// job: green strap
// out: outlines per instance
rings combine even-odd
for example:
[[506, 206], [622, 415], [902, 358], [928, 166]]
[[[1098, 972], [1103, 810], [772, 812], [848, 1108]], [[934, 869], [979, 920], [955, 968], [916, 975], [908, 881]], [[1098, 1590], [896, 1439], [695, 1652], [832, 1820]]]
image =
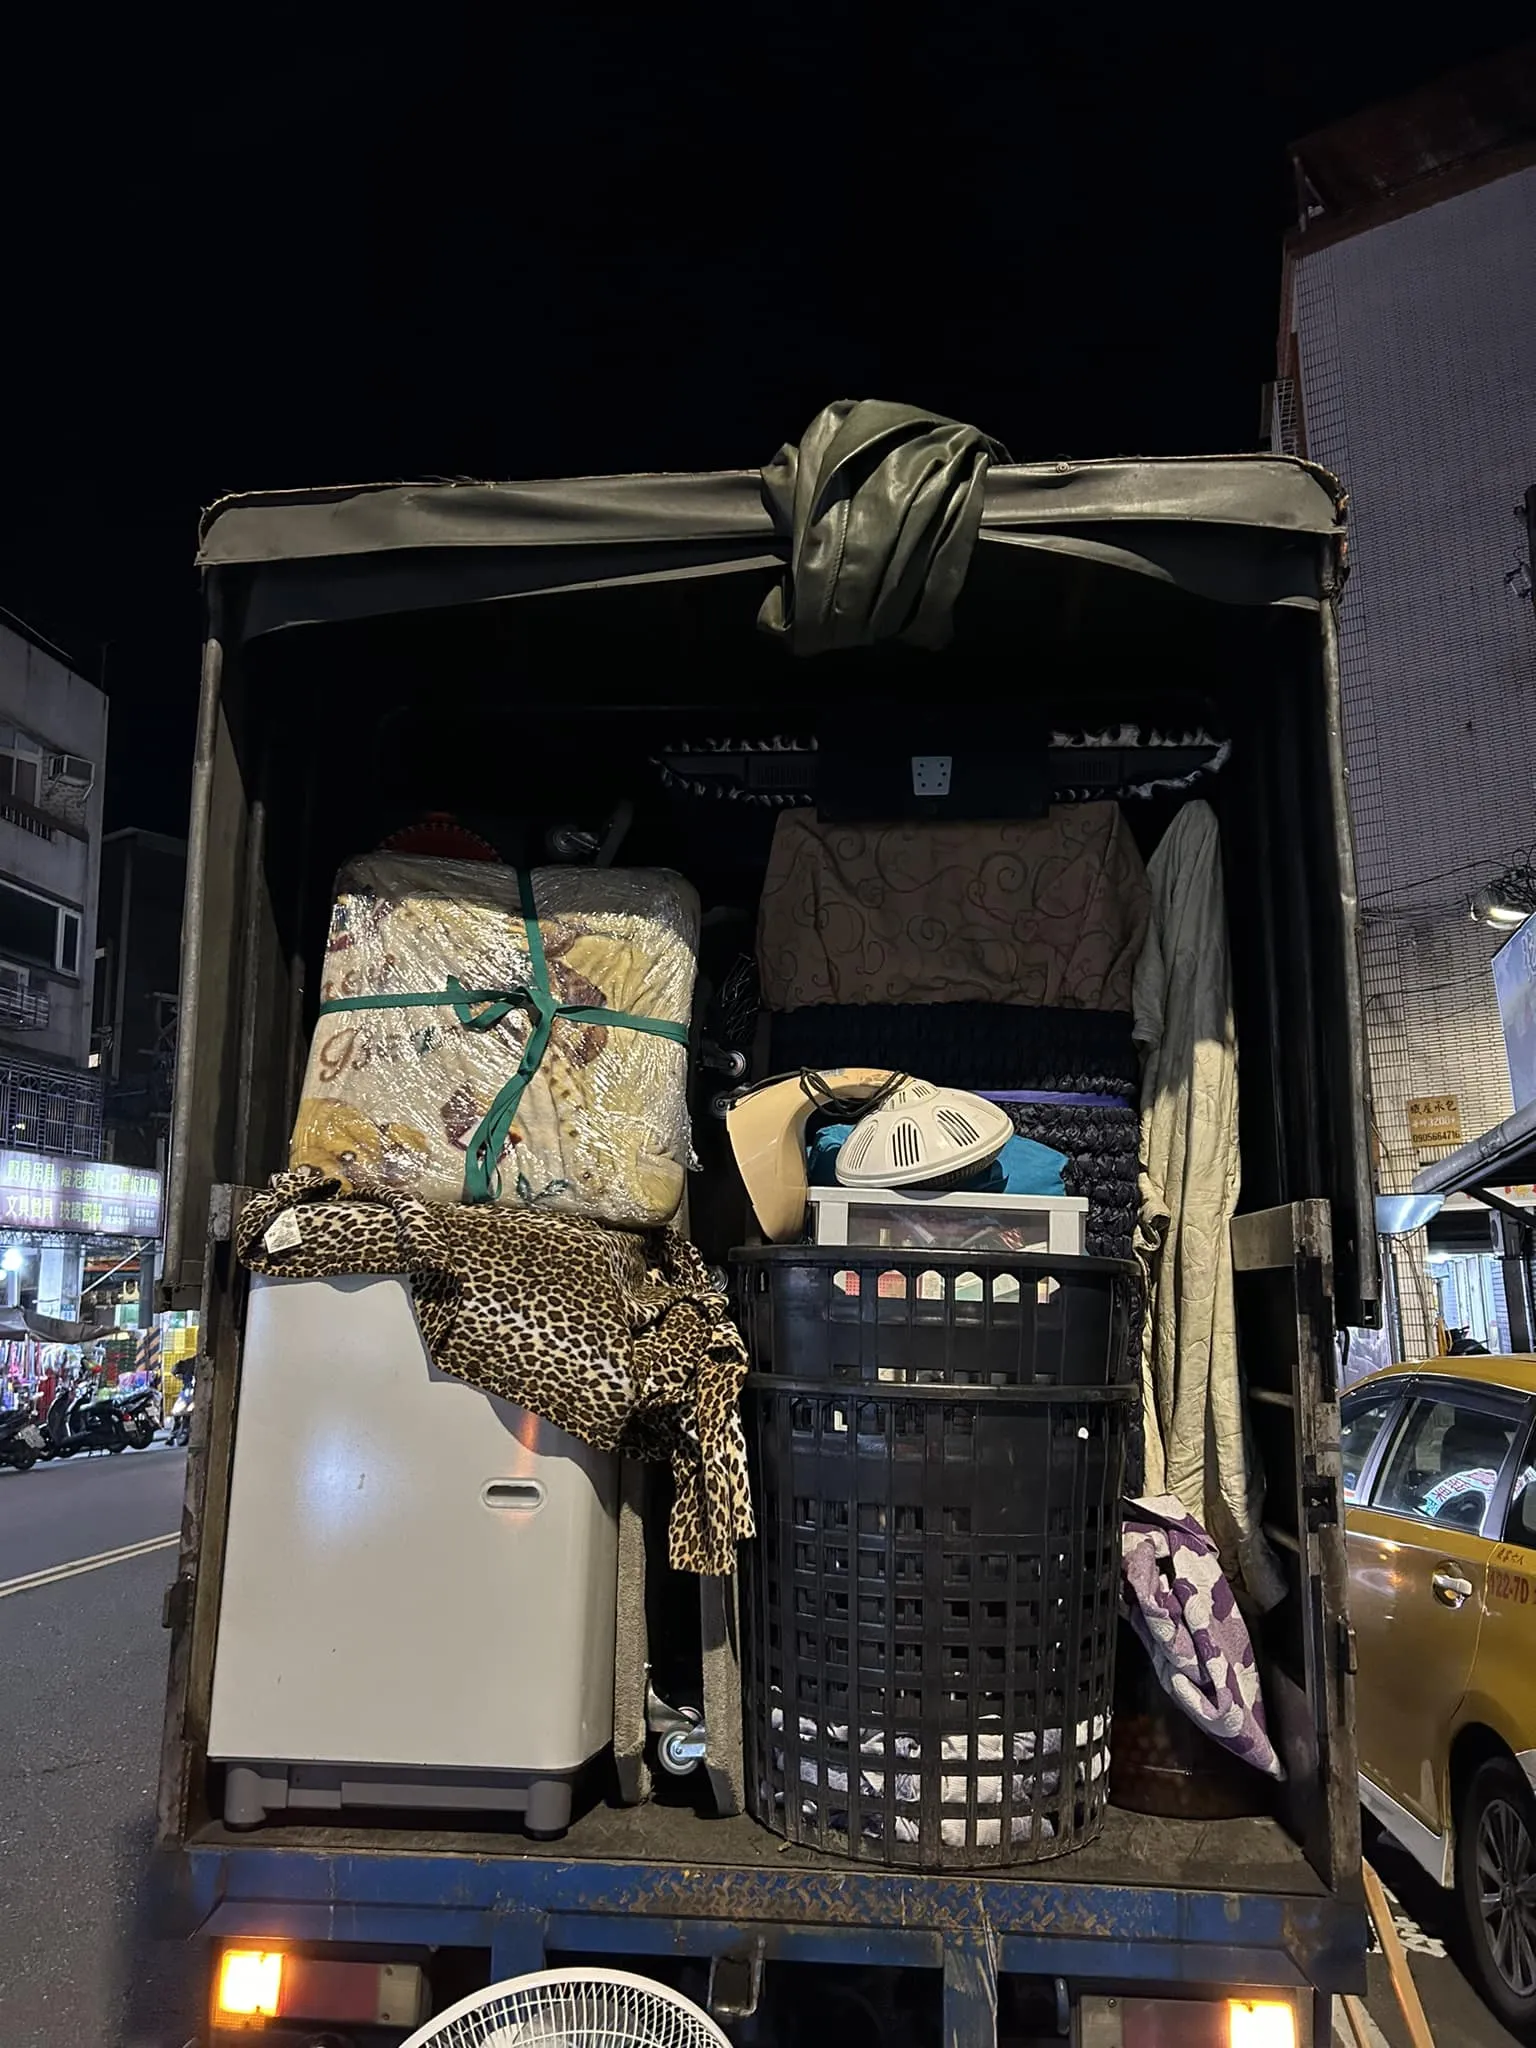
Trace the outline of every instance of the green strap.
[[466, 1158], [464, 1200], [471, 1203], [499, 1200], [501, 1188], [499, 1162], [509, 1140], [524, 1091], [544, 1059], [557, 1018], [580, 1024], [618, 1026], [686, 1045], [689, 1033], [686, 1025], [598, 1007], [558, 1003], [549, 982], [546, 958], [535, 905], [531, 874], [519, 870], [519, 894], [530, 961], [530, 983], [501, 990], [469, 990], [451, 975], [443, 992], [382, 994], [333, 998], [320, 1004], [320, 1014], [412, 1007], [452, 1008], [461, 1027], [474, 1031], [494, 1030], [516, 1010], [532, 1010], [534, 1023], [516, 1071], [501, 1088], [469, 1140]]

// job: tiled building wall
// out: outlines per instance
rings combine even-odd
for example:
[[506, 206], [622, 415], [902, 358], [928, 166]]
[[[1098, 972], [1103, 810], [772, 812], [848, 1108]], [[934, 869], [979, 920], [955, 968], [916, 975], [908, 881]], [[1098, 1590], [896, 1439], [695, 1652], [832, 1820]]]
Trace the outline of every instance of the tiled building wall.
[[[1340, 474], [1350, 493], [1350, 576], [1340, 625], [1345, 719], [1362, 903], [1363, 969], [1382, 1189], [1400, 1191], [1435, 1153], [1414, 1148], [1404, 1105], [1413, 1096], [1457, 1094], [1467, 1138], [1503, 1119], [1512, 1108], [1489, 962], [1501, 940], [1466, 915], [1472, 890], [1536, 839], [1536, 612], [1528, 592], [1523, 498], [1536, 476], [1536, 173], [1530, 169], [1297, 258], [1290, 282], [1307, 455]], [[1424, 1337], [1415, 1286], [1400, 1290], [1409, 1347]]]

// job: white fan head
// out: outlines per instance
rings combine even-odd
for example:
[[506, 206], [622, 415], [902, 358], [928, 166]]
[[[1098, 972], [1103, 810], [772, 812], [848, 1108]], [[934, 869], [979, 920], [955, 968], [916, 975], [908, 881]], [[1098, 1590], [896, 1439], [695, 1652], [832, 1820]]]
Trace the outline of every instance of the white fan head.
[[835, 1167], [839, 1184], [857, 1190], [922, 1187], [938, 1190], [966, 1181], [997, 1158], [1014, 1134], [1010, 1119], [1001, 1107], [971, 1093], [911, 1079], [859, 1121], [839, 1151]]
[[539, 1972], [492, 1985], [455, 2004], [408, 2038], [403, 2048], [730, 2048], [729, 2039], [705, 2012], [663, 1984], [629, 1973], [596, 1968]]

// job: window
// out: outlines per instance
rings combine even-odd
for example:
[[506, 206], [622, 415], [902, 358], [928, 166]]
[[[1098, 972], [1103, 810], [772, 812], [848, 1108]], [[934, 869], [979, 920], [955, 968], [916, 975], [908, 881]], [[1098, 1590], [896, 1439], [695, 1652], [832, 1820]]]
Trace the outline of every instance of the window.
[[1523, 1462], [1513, 1481], [1503, 1536], [1504, 1542], [1536, 1550], [1536, 1433], [1527, 1442]]
[[1340, 1445], [1345, 1500], [1353, 1503], [1361, 1499], [1361, 1482], [1382, 1427], [1397, 1408], [1399, 1397], [1394, 1393], [1346, 1405], [1342, 1416]]
[[34, 806], [39, 802], [42, 752], [38, 743], [12, 728], [0, 726], [0, 798], [10, 798]]
[[1376, 1510], [1479, 1533], [1490, 1498], [1519, 1424], [1462, 1401], [1422, 1398], [1414, 1402], [1406, 1427], [1393, 1452], [1373, 1503]]
[[0, 953], [13, 960], [77, 975], [80, 961], [81, 918], [79, 912], [6, 882], [0, 881]]

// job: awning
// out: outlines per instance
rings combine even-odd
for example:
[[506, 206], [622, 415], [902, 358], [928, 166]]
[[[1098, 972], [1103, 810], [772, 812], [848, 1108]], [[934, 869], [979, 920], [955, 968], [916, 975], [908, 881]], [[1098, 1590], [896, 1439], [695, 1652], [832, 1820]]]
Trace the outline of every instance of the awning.
[[[787, 552], [764, 498], [760, 471], [513, 482], [402, 483], [230, 496], [204, 516], [198, 562], [207, 572], [236, 572], [244, 586], [239, 632], [246, 640], [287, 625], [366, 617], [570, 589], [777, 570]], [[1326, 471], [1286, 456], [1133, 459], [996, 466], [988, 473], [981, 545], [1049, 550], [1129, 569], [1217, 601], [1246, 606], [1316, 606], [1331, 593], [1336, 566], [1327, 543], [1343, 530], [1343, 494]]]
[[1536, 1181], [1536, 1101], [1443, 1159], [1421, 1170], [1412, 1181], [1414, 1192], [1447, 1193], [1529, 1183]]
[[111, 1335], [116, 1327], [111, 1318], [94, 1318], [88, 1321], [50, 1317], [19, 1307], [0, 1307], [0, 1339], [28, 1338], [47, 1344], [75, 1345], [100, 1341]]

